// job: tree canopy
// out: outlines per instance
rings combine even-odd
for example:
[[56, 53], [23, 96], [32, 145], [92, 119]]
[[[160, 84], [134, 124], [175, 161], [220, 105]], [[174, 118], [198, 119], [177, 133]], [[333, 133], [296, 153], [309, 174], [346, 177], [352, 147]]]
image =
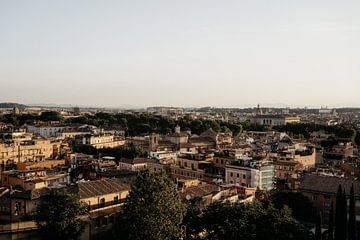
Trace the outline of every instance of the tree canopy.
[[151, 173], [147, 170], [139, 173], [135, 181], [127, 198], [122, 211], [117, 219], [115, 226], [115, 234], [120, 239], [124, 239], [141, 240], [145, 239], [152, 240], [165, 240], [178, 239], [184, 234], [181, 226], [186, 210], [176, 190], [175, 185], [164, 173]]
[[256, 202], [251, 204], [235, 203], [230, 203], [215, 203], [206, 208], [202, 216], [203, 227], [207, 235], [206, 239], [213, 240], [241, 239], [256, 240], [261, 240], [265, 239], [270, 240], [302, 240], [307, 239], [308, 233], [305, 229], [304, 226], [292, 217], [290, 208], [285, 207], [279, 210], [270, 205], [266, 207], [260, 203]]
[[294, 218], [298, 220], [298, 221], [307, 222], [315, 222], [317, 214], [316, 209], [312, 202], [310, 201], [308, 197], [299, 192], [283, 191], [277, 191], [272, 194], [271, 195], [270, 199], [272, 203], [273, 203], [275, 208], [280, 209], [284, 207], [285, 205], [287, 206], [292, 210]]
[[48, 196], [43, 199], [37, 210], [36, 220], [38, 228], [38, 231], [42, 239], [48, 239], [61, 240], [65, 239], [70, 240], [77, 240], [81, 235], [84, 229], [84, 223], [79, 219], [80, 215], [86, 214], [86, 207], [80, 203], [77, 195], [71, 194], [64, 191], [58, 191], [52, 193]]

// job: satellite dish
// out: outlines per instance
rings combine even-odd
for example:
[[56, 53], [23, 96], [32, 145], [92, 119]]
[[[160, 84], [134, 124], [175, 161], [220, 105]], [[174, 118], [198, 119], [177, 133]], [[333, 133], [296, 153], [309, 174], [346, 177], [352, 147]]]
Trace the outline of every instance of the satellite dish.
[[186, 195], [186, 198], [188, 201], [191, 200], [191, 196], [189, 195], [190, 194]]

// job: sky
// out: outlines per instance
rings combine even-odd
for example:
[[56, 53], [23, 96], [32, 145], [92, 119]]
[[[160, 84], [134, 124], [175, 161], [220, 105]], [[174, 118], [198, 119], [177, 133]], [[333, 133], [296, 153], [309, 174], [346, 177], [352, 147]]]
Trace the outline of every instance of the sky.
[[223, 0], [130, 0], [126, 1], [92, 0], [59, 1], [53, 0], [0, 0], [0, 102], [16, 102], [28, 104], [41, 103], [69, 104], [83, 106], [105, 106], [110, 107], [133, 106], [139, 107], [152, 106], [173, 106], [196, 107], [204, 106], [227, 107], [255, 106], [259, 103], [263, 106], [311, 106], [315, 107], [326, 106], [333, 107], [360, 106], [360, 0], [336, 0]]

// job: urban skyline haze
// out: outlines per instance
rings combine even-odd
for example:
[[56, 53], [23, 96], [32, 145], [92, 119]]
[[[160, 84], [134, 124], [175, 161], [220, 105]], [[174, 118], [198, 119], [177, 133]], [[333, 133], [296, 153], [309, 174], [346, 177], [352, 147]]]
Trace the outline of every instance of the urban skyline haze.
[[129, 105], [138, 107], [153, 106], [206, 106], [225, 107], [254, 106], [259, 103], [263, 105], [331, 107], [360, 106], [360, 44], [360, 1], [217, 1], [213, 0], [179, 1], [63, 1], [35, 1], [0, 1], [0, 102], [73, 104], [77, 105], [119, 107]]

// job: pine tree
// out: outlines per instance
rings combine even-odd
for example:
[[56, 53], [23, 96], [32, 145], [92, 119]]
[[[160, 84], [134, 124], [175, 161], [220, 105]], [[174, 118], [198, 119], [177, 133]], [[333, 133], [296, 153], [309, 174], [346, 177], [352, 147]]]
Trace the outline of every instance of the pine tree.
[[355, 198], [354, 189], [354, 185], [352, 185], [350, 192], [350, 197], [349, 210], [349, 214], [348, 233], [348, 240], [356, 240], [356, 223], [355, 204]]
[[342, 194], [343, 194], [341, 185], [339, 185], [337, 194], [336, 199], [335, 219], [335, 230], [334, 239], [337, 240], [344, 240], [343, 236], [344, 228], [343, 230], [342, 215], [343, 215], [342, 212], [343, 207], [342, 200], [343, 199]]
[[334, 206], [332, 201], [331, 205], [330, 214], [329, 213], [328, 233], [328, 240], [334, 240]]
[[348, 211], [347, 204], [347, 199], [346, 195], [345, 188], [343, 189], [342, 202], [342, 219], [343, 231], [343, 235], [342, 239], [346, 240], [347, 238], [347, 219], [348, 221], [347, 215]]
[[315, 231], [315, 240], [321, 240], [322, 238], [322, 220], [321, 213], [319, 213], [317, 219]]

